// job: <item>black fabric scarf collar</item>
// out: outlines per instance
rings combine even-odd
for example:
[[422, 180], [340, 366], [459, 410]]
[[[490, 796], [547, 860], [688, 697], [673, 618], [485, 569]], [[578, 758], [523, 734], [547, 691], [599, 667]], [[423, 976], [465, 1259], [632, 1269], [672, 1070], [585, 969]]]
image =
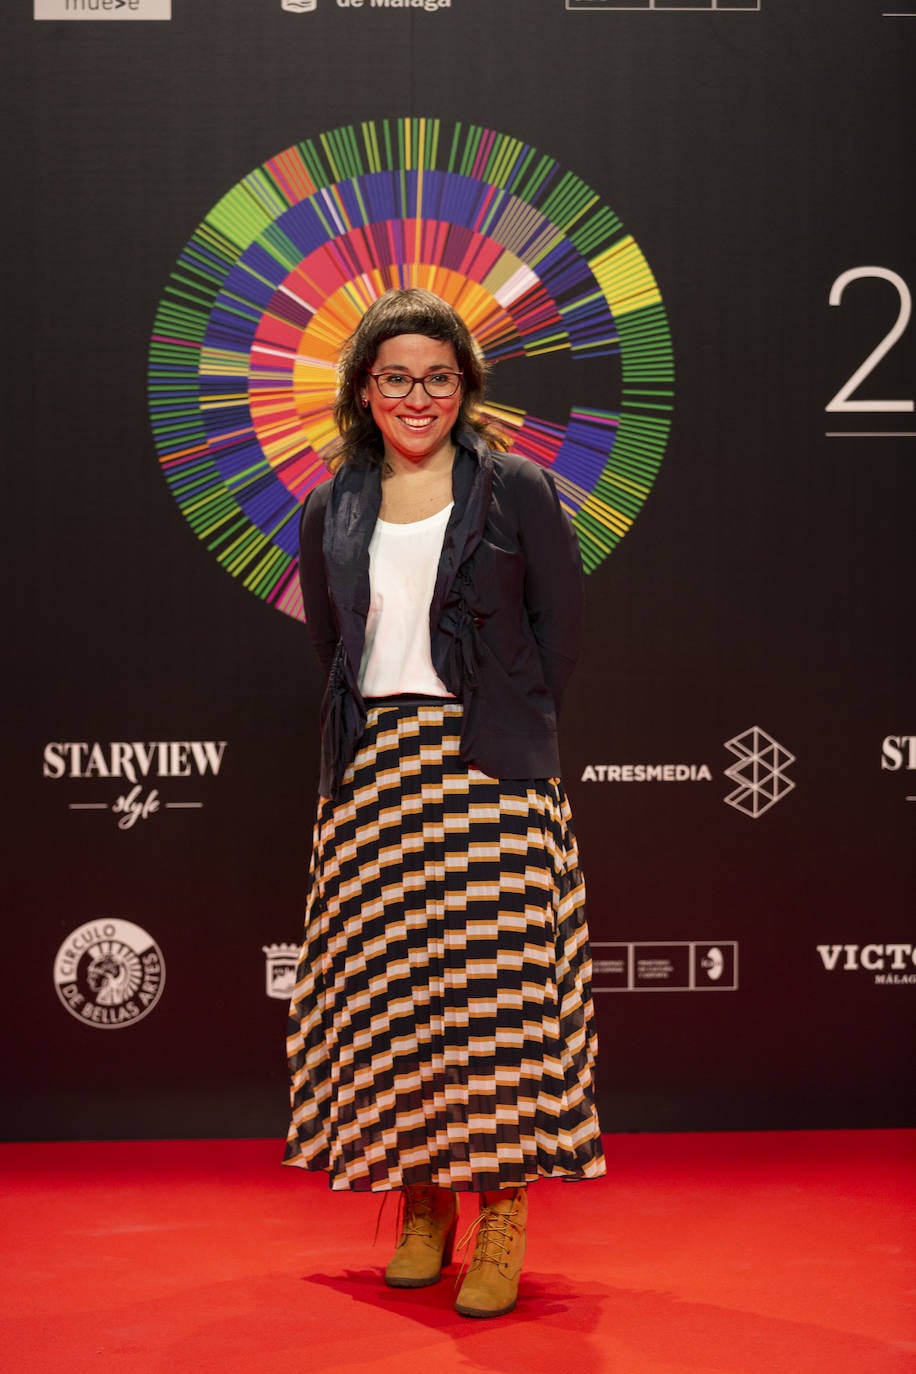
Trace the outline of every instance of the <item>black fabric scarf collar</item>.
[[[359, 468], [344, 463], [332, 479], [324, 527], [323, 551], [331, 599], [337, 614], [340, 633], [349, 671], [346, 675], [351, 692], [359, 699], [356, 681], [363, 650], [370, 596], [369, 577], [369, 545], [381, 506], [381, 475], [378, 466]], [[462, 430], [457, 436], [457, 449], [452, 474], [453, 506], [445, 533], [430, 610], [431, 630], [439, 624], [459, 570], [479, 544], [486, 523], [493, 478], [493, 458], [485, 442], [472, 431]]]

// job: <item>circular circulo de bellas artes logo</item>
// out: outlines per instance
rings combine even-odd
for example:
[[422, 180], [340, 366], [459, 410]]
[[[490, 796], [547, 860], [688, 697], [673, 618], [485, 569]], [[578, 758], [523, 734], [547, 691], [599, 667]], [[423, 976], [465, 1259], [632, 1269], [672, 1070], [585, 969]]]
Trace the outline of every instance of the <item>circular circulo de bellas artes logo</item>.
[[412, 116], [332, 129], [282, 150], [227, 191], [199, 224], [177, 260], [156, 314], [149, 354], [149, 403], [153, 434], [165, 480], [192, 530], [226, 571], [257, 596], [291, 617], [303, 618], [298, 578], [298, 510], [309, 490], [329, 477], [339, 350], [370, 304], [391, 287], [425, 286], [451, 303], [463, 316], [494, 371], [483, 417], [505, 435], [513, 450], [549, 470], [577, 531], [586, 572], [593, 572], [624, 538], [649, 494], [664, 455], [673, 411], [674, 368], [671, 338], [659, 287], [639, 246], [598, 192], [523, 139], [475, 125]]
[[120, 919], [100, 918], [74, 930], [59, 948], [54, 965], [54, 978], [57, 994], [68, 1011], [79, 1020], [98, 1028], [119, 1028], [136, 1023], [151, 1012], [161, 997], [165, 982], [165, 967], [161, 950], [151, 936], [138, 925]]

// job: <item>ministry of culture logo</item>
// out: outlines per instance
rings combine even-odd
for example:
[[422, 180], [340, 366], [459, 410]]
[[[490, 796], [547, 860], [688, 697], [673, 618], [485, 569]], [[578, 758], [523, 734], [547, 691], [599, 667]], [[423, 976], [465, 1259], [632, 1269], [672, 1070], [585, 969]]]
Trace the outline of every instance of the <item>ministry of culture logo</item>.
[[298, 945], [287, 943], [277, 943], [262, 947], [265, 958], [266, 993], [268, 997], [289, 1001], [294, 989], [300, 949]]
[[281, 0], [281, 6], [284, 11], [297, 12], [303, 13], [316, 11], [317, 5], [317, 0]]
[[119, 919], [103, 919], [75, 929], [61, 946], [54, 962], [54, 980], [58, 995], [64, 1006], [78, 1019], [98, 1028], [119, 1028], [135, 1023], [150, 1013], [161, 996], [165, 981], [165, 967], [161, 951], [151, 936], [138, 925]]
[[725, 799], [727, 803], [751, 818], [757, 818], [794, 789], [795, 783], [786, 776], [786, 770], [795, 760], [795, 756], [759, 727], [755, 726], [726, 742], [726, 746], [739, 760], [724, 771], [726, 776], [739, 785]]
[[738, 987], [738, 943], [734, 941], [704, 942], [692, 941], [638, 942], [624, 943], [593, 941], [591, 945], [593, 957], [593, 988], [594, 992], [657, 991], [689, 992], [710, 990], [736, 991]]
[[[156, 314], [148, 362], [152, 431], [165, 478], [190, 527], [225, 569], [251, 592], [292, 617], [303, 617], [297, 573], [297, 515], [306, 493], [329, 476], [325, 460], [337, 436], [332, 422], [338, 351], [372, 301], [390, 287], [426, 286], [458, 307], [493, 367], [493, 396], [484, 416], [510, 438], [513, 449], [550, 470], [577, 530], [585, 568], [593, 571], [627, 533], [650, 491], [664, 454], [673, 406], [673, 358], [668, 325], [658, 286], [638, 245], [594, 189], [523, 140], [479, 126], [405, 117], [338, 128], [287, 148], [243, 178], [212, 209], [183, 249]], [[541, 398], [555, 386], [564, 399], [540, 415], [519, 403], [520, 394]]]

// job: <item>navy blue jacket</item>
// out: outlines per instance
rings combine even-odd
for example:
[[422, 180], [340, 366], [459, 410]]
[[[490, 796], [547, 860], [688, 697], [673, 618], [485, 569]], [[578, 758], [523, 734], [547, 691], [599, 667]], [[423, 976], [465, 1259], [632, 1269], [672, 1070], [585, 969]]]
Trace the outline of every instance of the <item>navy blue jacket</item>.
[[[497, 778], [540, 778], [560, 775], [556, 721], [561, 697], [579, 651], [583, 609], [583, 575], [576, 533], [558, 498], [552, 477], [536, 464], [520, 456], [494, 453], [474, 434], [465, 430], [460, 436], [452, 476], [454, 505], [446, 528], [430, 609], [431, 658], [438, 676], [463, 704], [460, 756], [469, 765]], [[369, 605], [369, 544], [381, 506], [381, 476], [378, 467], [358, 468], [344, 463], [331, 480], [311, 490], [304, 504], [300, 524], [300, 574], [307, 625], [328, 679], [322, 710], [321, 795], [335, 797], [364, 727], [367, 708], [357, 685]]]

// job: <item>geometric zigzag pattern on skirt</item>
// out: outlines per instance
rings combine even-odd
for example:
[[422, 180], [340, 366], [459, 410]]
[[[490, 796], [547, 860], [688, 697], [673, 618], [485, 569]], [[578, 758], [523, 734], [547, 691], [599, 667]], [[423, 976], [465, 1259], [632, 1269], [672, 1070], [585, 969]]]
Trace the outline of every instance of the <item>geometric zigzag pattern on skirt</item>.
[[544, 1177], [592, 1178], [605, 1174], [594, 1095], [595, 1030], [585, 895], [568, 802], [559, 779], [499, 781], [469, 769], [458, 755], [462, 707], [455, 701], [370, 706], [365, 731], [336, 801], [320, 798], [314, 836], [305, 937], [290, 1009], [291, 1120], [284, 1163], [327, 1172], [332, 1189], [385, 1191], [425, 1182], [462, 1192], [513, 1187]]

